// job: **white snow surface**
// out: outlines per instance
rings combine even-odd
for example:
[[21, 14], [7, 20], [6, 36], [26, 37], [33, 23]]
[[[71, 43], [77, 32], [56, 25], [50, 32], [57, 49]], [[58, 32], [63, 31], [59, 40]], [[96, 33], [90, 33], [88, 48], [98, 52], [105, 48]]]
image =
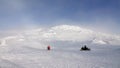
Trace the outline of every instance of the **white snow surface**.
[[[115, 35], [97, 32], [93, 31], [89, 29], [82, 28], [78, 26], [62, 25], [58, 26], [52, 27], [48, 29], [47, 28], [45, 29], [39, 28], [41, 29], [36, 29], [24, 31], [15, 35], [11, 36], [4, 37], [0, 39], [0, 68], [120, 68], [120, 37], [119, 35]], [[87, 45], [90, 49], [91, 47], [91, 51], [80, 51], [80, 49], [83, 45]], [[49, 51], [48, 52], [46, 48], [48, 45], [50, 45], [52, 49]]]

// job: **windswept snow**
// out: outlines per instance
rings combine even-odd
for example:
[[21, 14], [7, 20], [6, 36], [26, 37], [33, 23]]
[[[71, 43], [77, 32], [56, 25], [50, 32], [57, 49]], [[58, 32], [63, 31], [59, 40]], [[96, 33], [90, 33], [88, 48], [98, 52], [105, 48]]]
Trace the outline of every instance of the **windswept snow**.
[[[119, 35], [115, 35], [97, 32], [93, 31], [89, 29], [82, 28], [78, 26], [63, 25], [52, 27], [48, 29], [47, 28], [45, 29], [39, 28], [41, 29], [36, 29], [24, 31], [18, 34], [11, 36], [4, 37], [0, 39], [0, 68], [120, 68], [120, 46], [120, 37]], [[91, 47], [91, 51], [80, 51], [80, 49], [83, 45], [87, 45], [90, 49]], [[51, 45], [52, 49], [51, 51], [47, 51], [46, 47], [49, 45]], [[114, 46], [117, 45], [119, 46]]]

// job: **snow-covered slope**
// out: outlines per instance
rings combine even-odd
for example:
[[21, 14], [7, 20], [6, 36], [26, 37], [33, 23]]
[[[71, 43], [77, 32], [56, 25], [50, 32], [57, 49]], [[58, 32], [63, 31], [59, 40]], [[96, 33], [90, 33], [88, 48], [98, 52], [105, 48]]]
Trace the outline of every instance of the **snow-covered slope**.
[[[116, 45], [120, 45], [120, 36], [113, 35], [97, 32], [87, 29], [76, 26], [62, 25], [58, 26], [52, 27], [48, 29], [47, 28], [45, 29], [39, 28], [41, 29], [36, 29], [24, 31], [12, 36], [8, 36], [0, 39], [0, 68], [120, 68], [120, 46], [114, 46]], [[81, 46], [88, 43], [90, 45], [86, 45], [91, 48], [91, 51], [80, 51]], [[47, 51], [46, 48], [49, 45], [51, 45], [52, 49], [51, 51]], [[97, 46], [100, 45], [108, 45], [109, 43], [109, 46]]]

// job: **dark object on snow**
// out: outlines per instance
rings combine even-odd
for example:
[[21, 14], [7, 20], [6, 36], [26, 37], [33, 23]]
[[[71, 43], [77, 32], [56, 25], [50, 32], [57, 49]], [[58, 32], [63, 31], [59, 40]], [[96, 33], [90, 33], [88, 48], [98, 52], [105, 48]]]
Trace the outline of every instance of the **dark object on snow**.
[[90, 47], [89, 49], [86, 45], [79, 50], [84, 51], [89, 51], [90, 49]]
[[48, 45], [47, 50], [51, 50], [51, 47], [49, 46]]

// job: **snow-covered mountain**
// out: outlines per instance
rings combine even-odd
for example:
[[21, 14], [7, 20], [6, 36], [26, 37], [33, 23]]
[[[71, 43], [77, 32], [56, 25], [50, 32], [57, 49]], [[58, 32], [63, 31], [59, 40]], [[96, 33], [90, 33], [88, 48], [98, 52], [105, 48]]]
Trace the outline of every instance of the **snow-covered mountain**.
[[55, 26], [50, 28], [42, 29], [43, 28], [30, 30], [23, 31], [23, 32], [18, 34], [15, 36], [10, 36], [2, 38], [1, 39], [0, 43], [2, 44], [0, 45], [3, 45], [18, 43], [24, 42], [25, 44], [25, 42], [28, 43], [28, 41], [34, 42], [38, 41], [36, 42], [47, 41], [66, 41], [81, 42], [90, 42], [92, 44], [105, 44], [116, 45], [120, 45], [120, 36], [114, 35], [103, 33], [93, 31], [89, 29], [82, 28], [78, 26], [64, 25], [58, 25], [60, 26]]

